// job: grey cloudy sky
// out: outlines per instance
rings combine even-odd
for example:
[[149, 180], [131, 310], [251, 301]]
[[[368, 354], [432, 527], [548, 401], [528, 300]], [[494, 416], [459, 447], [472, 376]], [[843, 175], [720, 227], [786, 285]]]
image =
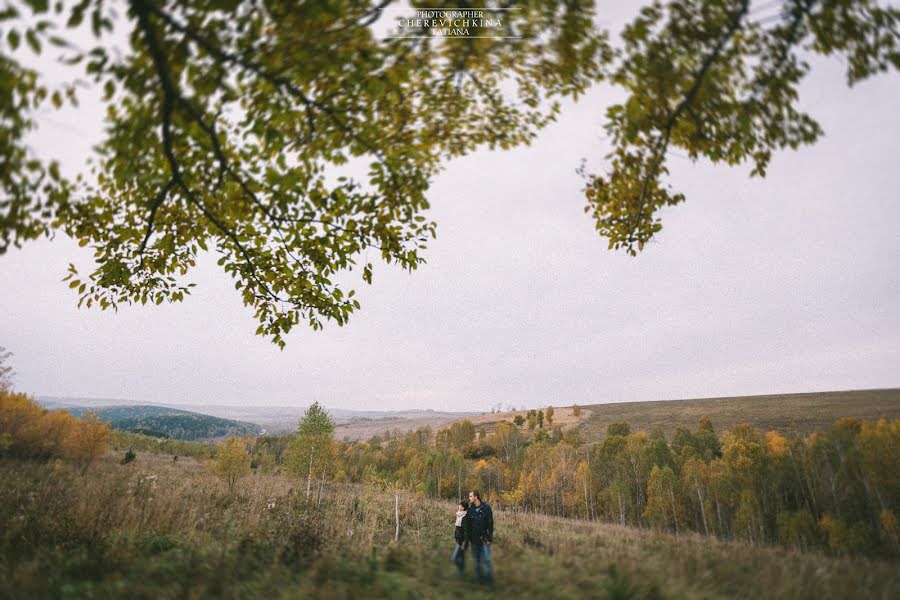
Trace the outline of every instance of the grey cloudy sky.
[[[195, 272], [196, 292], [183, 304], [121, 308], [118, 313], [76, 309], [74, 295], [61, 280], [70, 261], [87, 267], [91, 254], [64, 237], [32, 243], [0, 258], [0, 344], [14, 352], [17, 388], [34, 394], [123, 398], [151, 402], [304, 405], [316, 400], [337, 408], [484, 410], [497, 403], [525, 406], [900, 386], [900, 201], [900, 122], [896, 110], [900, 79], [895, 73], [847, 89], [842, 61], [814, 60], [814, 71], [802, 89], [802, 102], [827, 132], [817, 145], [775, 156], [767, 178], [750, 180], [746, 168], [713, 167], [674, 156], [671, 162], [673, 186], [686, 192], [687, 203], [664, 211], [664, 231], [637, 259], [609, 251], [583, 210], [582, 183], [574, 171], [584, 156], [594, 171], [604, 168], [603, 112], [618, 96], [608, 87], [598, 87], [576, 104], [566, 104], [561, 118], [530, 147], [507, 152], [480, 152], [451, 163], [435, 181], [430, 196], [439, 234], [426, 253], [428, 264], [412, 274], [378, 264], [373, 286], [356, 286], [363, 307], [343, 329], [331, 324], [324, 332], [294, 330], [284, 351], [254, 334], [256, 322], [212, 257]], [[100, 132], [99, 109], [89, 102], [79, 113], [54, 113], [44, 118], [34, 146], [62, 158], [69, 173], [79, 167]], [[619, 5], [607, 21], [613, 27], [635, 9]]]

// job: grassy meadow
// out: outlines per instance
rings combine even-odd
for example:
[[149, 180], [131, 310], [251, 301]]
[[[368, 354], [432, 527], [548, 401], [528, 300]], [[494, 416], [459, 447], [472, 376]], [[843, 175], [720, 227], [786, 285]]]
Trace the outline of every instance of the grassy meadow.
[[374, 485], [328, 485], [320, 503], [306, 503], [304, 482], [281, 475], [252, 474], [239, 481], [233, 494], [199, 459], [141, 452], [133, 462], [120, 464], [120, 453], [108, 453], [83, 474], [68, 463], [2, 459], [0, 463], [0, 593], [3, 598], [205, 598], [209, 597], [334, 598], [380, 597], [401, 598], [810, 598], [895, 598], [900, 585], [896, 561], [836, 556], [715, 540], [696, 534], [676, 535], [659, 531], [497, 510], [494, 554], [496, 585], [487, 589], [470, 578], [460, 581], [448, 559], [453, 545], [452, 503], [405, 493], [400, 494], [400, 541], [395, 543], [394, 493]]

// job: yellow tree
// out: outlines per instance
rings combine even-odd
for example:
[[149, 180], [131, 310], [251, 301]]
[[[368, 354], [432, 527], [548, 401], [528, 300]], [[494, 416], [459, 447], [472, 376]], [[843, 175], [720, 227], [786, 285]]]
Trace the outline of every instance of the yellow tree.
[[548, 493], [552, 508], [555, 514], [570, 516], [575, 514], [580, 494], [576, 479], [578, 459], [573, 448], [567, 444], [562, 443], [552, 447], [547, 459], [547, 466], [549, 470], [545, 484], [548, 489]]
[[554, 411], [553, 406], [549, 406], [546, 410], [544, 415], [547, 422], [548, 427], [551, 427], [553, 423]]
[[452, 447], [460, 450], [474, 441], [476, 436], [475, 425], [467, 419], [460, 422], [454, 423], [448, 428], [449, 440]]
[[[729, 483], [724, 489], [728, 505], [733, 512], [732, 527], [732, 535], [742, 537], [753, 543], [765, 540], [766, 528], [766, 516], [771, 494], [768, 488], [768, 470], [769, 458], [766, 454], [766, 444], [764, 436], [751, 424], [737, 424], [723, 436], [722, 459], [726, 468], [725, 480]], [[777, 450], [780, 443], [775, 437], [769, 437], [772, 448]]]
[[862, 422], [858, 443], [861, 467], [864, 476], [875, 497], [880, 508], [885, 509], [900, 506], [900, 418], [889, 421], [882, 419], [874, 423]]
[[548, 476], [552, 469], [551, 452], [551, 447], [544, 443], [534, 443], [527, 448], [523, 463], [521, 475], [519, 481], [519, 487], [521, 488], [523, 501], [528, 508], [544, 512], [549, 508], [552, 491], [548, 484]]
[[66, 457], [71, 459], [80, 465], [82, 475], [92, 463], [106, 452], [110, 433], [110, 425], [101, 421], [93, 414], [86, 414], [76, 426], [71, 428], [63, 441], [63, 447]]
[[900, 418], [889, 421], [881, 419], [876, 422], [862, 424], [858, 440], [858, 449], [860, 457], [860, 464], [868, 494], [874, 495], [875, 504], [879, 509], [878, 520], [883, 542], [900, 554], [900, 528], [896, 514], [897, 508], [900, 504], [900, 447]]
[[219, 447], [211, 467], [213, 472], [227, 483], [229, 491], [233, 493], [236, 481], [249, 473], [251, 460], [244, 444], [241, 440], [235, 437], [230, 437], [224, 444]]
[[479, 489], [483, 493], [493, 488], [493, 479], [491, 470], [491, 466], [486, 459], [480, 459], [475, 465], [470, 476], [470, 480], [471, 487]]
[[82, 422], [67, 412], [60, 410], [46, 412], [34, 429], [40, 434], [40, 454], [44, 456], [59, 456], [64, 454], [66, 439], [74, 429], [80, 426]]
[[43, 413], [42, 409], [25, 394], [9, 392], [0, 392], [0, 434], [4, 440], [3, 445], [12, 455], [33, 455], [40, 444], [40, 434], [38, 425]]
[[682, 480], [684, 488], [692, 499], [696, 499], [698, 508], [701, 516], [701, 521], [705, 535], [709, 536], [709, 530], [706, 513], [708, 481], [708, 465], [701, 460], [695, 458], [691, 458], [686, 461], [682, 468]]
[[592, 482], [591, 471], [587, 461], [581, 460], [578, 465], [576, 472], [576, 485], [583, 494], [584, 509], [583, 513], [587, 519], [593, 519], [592, 486]]
[[498, 451], [501, 452], [505, 461], [509, 462], [511, 458], [515, 456], [521, 446], [522, 442], [518, 428], [513, 424], [506, 422], [502, 422], [497, 425], [494, 435], [494, 444]]
[[673, 524], [677, 536], [679, 530], [678, 511], [675, 495], [675, 476], [669, 465], [661, 468], [655, 464], [651, 471], [647, 487], [647, 498], [643, 516], [652, 524], [663, 527]]

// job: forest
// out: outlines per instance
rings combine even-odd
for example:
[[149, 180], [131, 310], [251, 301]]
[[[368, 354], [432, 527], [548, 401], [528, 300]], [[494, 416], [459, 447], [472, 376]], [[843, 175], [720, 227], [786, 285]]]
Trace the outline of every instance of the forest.
[[233, 435], [259, 435], [263, 429], [258, 425], [221, 418], [188, 411], [156, 406], [111, 406], [98, 408], [71, 408], [65, 409], [76, 416], [81, 416], [90, 412], [96, 414], [100, 420], [110, 423], [114, 429], [143, 433], [152, 437], [171, 438], [186, 440], [201, 440]]
[[[800, 549], [820, 548], [829, 552], [897, 556], [900, 540], [896, 509], [900, 501], [900, 420], [861, 421], [854, 418], [839, 419], [828, 429], [803, 437], [787, 437], [776, 431], [761, 431], [749, 423], [738, 425], [728, 431], [716, 432], [708, 417], [702, 417], [694, 430], [680, 426], [668, 441], [662, 431], [632, 431], [628, 423], [612, 423], [600, 443], [584, 444], [577, 429], [564, 430], [553, 424], [553, 414], [573, 408], [549, 408], [529, 412], [528, 420], [500, 423], [489, 436], [466, 419], [433, 433], [428, 427], [404, 434], [376, 436], [364, 442], [331, 442], [329, 452], [320, 454], [312, 470], [319, 481], [361, 483], [376, 480], [432, 498], [457, 499], [473, 488], [483, 491], [495, 505], [505, 509], [661, 529], [677, 534], [691, 532], [760, 544], [779, 544]], [[292, 463], [290, 452], [302, 435], [293, 438], [259, 437], [246, 445], [256, 469], [303, 472]]]

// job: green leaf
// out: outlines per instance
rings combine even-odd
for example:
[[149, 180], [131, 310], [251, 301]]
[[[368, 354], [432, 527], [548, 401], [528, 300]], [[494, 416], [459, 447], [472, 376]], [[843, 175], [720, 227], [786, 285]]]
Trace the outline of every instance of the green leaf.
[[25, 35], [27, 43], [34, 53], [40, 54], [41, 50], [41, 45], [39, 40], [34, 30], [28, 29]]

